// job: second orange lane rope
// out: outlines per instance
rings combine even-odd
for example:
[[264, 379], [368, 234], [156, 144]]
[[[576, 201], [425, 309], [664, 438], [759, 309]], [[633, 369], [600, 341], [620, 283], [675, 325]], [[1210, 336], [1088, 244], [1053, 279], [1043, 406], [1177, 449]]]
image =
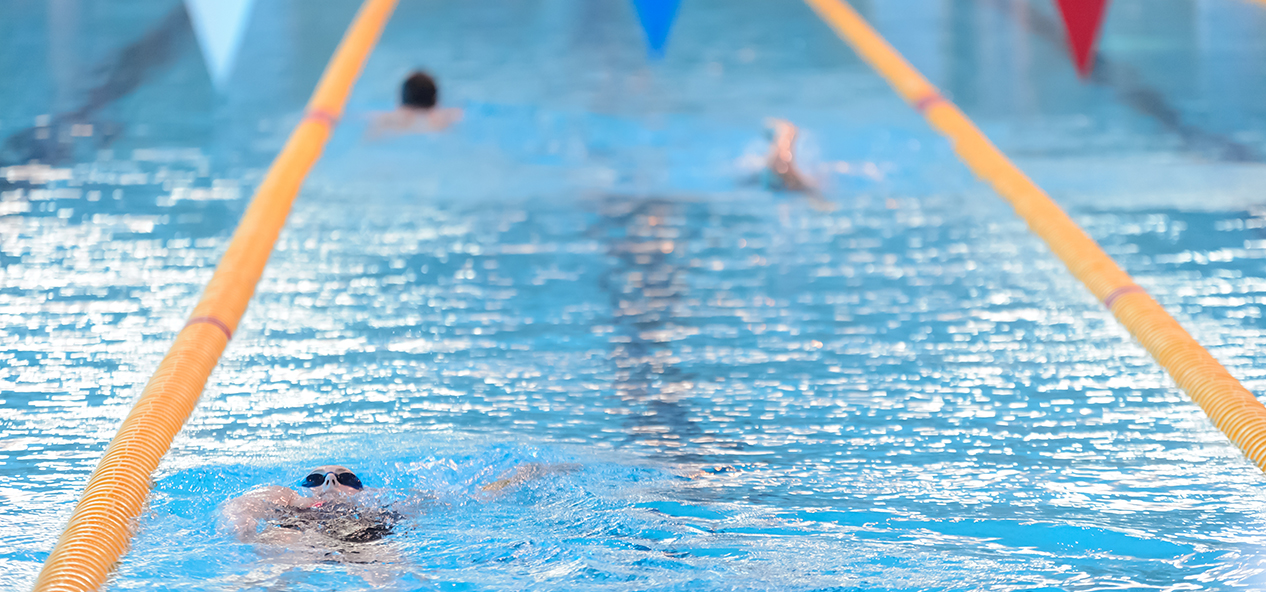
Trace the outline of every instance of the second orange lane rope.
[[990, 183], [1085, 286], [1108, 308], [1215, 423], [1258, 467], [1266, 471], [1266, 408], [1142, 288], [1103, 251], [1064, 211], [986, 138], [972, 122], [915, 69], [848, 5], [840, 0], [805, 0], [858, 54], [889, 82], [899, 95], [923, 115], [933, 127], [949, 139], [958, 155], [978, 177]]

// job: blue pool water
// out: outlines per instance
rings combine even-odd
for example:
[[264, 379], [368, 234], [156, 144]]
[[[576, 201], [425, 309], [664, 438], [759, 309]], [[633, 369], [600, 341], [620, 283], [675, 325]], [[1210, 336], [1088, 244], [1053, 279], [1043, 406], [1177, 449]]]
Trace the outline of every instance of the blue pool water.
[[[351, 98], [346, 119], [303, 190], [254, 301], [196, 411], [154, 477], [154, 494], [108, 590], [992, 590], [1213, 589], [1266, 587], [1264, 479], [991, 191], [971, 177], [946, 144], [802, 4], [686, 0], [662, 61], [649, 62], [629, 2], [580, 0], [489, 5], [403, 1]], [[108, 440], [188, 314], [266, 165], [286, 137], [355, 3], [259, 0], [229, 85], [216, 92], [174, 2], [62, 0], [0, 4], [0, 139], [7, 168], [38, 154], [51, 169], [5, 168], [0, 225], [0, 588], [29, 587]], [[1108, 17], [1097, 78], [1080, 84], [1051, 34], [1052, 10], [1044, 1], [857, 3], [892, 43], [952, 98], [1251, 390], [1266, 388], [1262, 306], [1266, 301], [1266, 104], [1266, 8], [1239, 0], [1116, 0]], [[390, 561], [358, 566], [239, 543], [222, 529], [218, 505], [260, 484], [296, 485], [310, 467], [337, 461], [352, 467], [385, 500], [431, 495], [383, 545]], [[413, 66], [430, 67], [466, 120], [445, 134], [370, 141], [364, 135], [371, 113], [391, 107], [397, 81]], [[782, 116], [803, 127], [805, 160], [824, 177], [833, 212], [761, 189], [748, 162], [762, 151], [762, 119]], [[493, 497], [478, 488], [524, 462], [579, 465]], [[137, 62], [122, 50], [143, 40], [170, 48], [169, 58]], [[79, 110], [93, 133], [78, 137], [58, 115]]]

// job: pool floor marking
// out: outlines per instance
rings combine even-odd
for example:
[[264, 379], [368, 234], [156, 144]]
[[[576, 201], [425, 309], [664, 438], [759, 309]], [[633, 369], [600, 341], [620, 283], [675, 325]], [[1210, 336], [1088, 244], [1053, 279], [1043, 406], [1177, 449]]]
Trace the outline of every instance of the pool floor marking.
[[231, 340], [232, 336], [232, 331], [226, 323], [216, 318], [208, 316], [192, 317], [187, 321], [185, 327], [196, 324], [203, 323], [209, 324], [222, 330], [226, 336], [226, 340]]
[[1050, 197], [1002, 154], [954, 104], [947, 100], [926, 102], [939, 92], [850, 7], [838, 0], [805, 0], [862, 58], [881, 74], [904, 100], [919, 108], [931, 125], [950, 140], [958, 155], [976, 175], [990, 183], [1071, 271], [1109, 309], [1208, 416], [1258, 467], [1266, 471], [1266, 408], [1145, 291], [1136, 284]]
[[365, 0], [326, 68], [308, 104], [306, 117], [295, 129], [257, 189], [198, 304], [117, 433], [93, 473], [57, 545], [46, 560], [34, 588], [37, 592], [98, 590], [128, 546], [135, 523], [149, 494], [151, 475], [197, 403], [200, 394], [245, 311], [306, 174], [319, 157], [351, 89], [394, 8], [396, 0]]

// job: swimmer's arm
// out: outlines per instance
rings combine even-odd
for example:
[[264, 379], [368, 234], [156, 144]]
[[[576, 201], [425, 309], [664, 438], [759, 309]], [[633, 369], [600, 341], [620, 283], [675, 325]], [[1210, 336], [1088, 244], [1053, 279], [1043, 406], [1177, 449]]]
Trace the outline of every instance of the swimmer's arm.
[[310, 501], [288, 488], [280, 486], [265, 486], [246, 493], [239, 497], [225, 502], [222, 508], [222, 516], [226, 526], [238, 540], [245, 541], [255, 534], [258, 521], [272, 513], [278, 508], [287, 506], [306, 507]]
[[425, 110], [415, 110], [399, 108], [393, 111], [379, 114], [374, 117], [365, 135], [367, 139], [374, 140], [390, 134], [399, 134], [422, 133], [441, 131], [462, 120], [464, 114], [461, 108], [436, 108]]
[[428, 130], [422, 131], [441, 131], [462, 120], [464, 115], [463, 109], [457, 108], [436, 108], [428, 111], [427, 122]]
[[378, 113], [374, 115], [365, 133], [365, 137], [371, 140], [375, 140], [385, 135], [389, 132], [400, 127], [401, 125], [402, 114], [396, 111], [390, 111], [392, 112]]
[[580, 464], [562, 464], [550, 465], [539, 463], [525, 463], [506, 473], [496, 480], [479, 488], [484, 493], [494, 493], [537, 479], [553, 474], [574, 472], [580, 468]]

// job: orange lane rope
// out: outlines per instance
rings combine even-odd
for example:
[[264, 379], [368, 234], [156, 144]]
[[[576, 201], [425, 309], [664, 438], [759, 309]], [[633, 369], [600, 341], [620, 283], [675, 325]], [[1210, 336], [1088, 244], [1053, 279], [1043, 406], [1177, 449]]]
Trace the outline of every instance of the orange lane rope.
[[45, 563], [34, 587], [37, 592], [90, 591], [100, 589], [112, 568], [127, 549], [136, 520], [150, 491], [151, 475], [196, 404], [205, 385], [247, 307], [304, 178], [321, 153], [366, 60], [395, 7], [396, 0], [365, 0], [326, 68], [307, 107], [306, 117], [295, 129], [258, 188], [200, 300], [97, 466], [59, 541]]
[[944, 97], [848, 5], [837, 0], [805, 0], [856, 52], [889, 82], [899, 95], [923, 115], [933, 127], [950, 139], [957, 154], [976, 175], [990, 183], [1067, 266], [1139, 341], [1213, 421], [1258, 467], [1266, 471], [1266, 408], [1142, 288], [1105, 253], [1068, 215], [991, 143], [959, 109]]

